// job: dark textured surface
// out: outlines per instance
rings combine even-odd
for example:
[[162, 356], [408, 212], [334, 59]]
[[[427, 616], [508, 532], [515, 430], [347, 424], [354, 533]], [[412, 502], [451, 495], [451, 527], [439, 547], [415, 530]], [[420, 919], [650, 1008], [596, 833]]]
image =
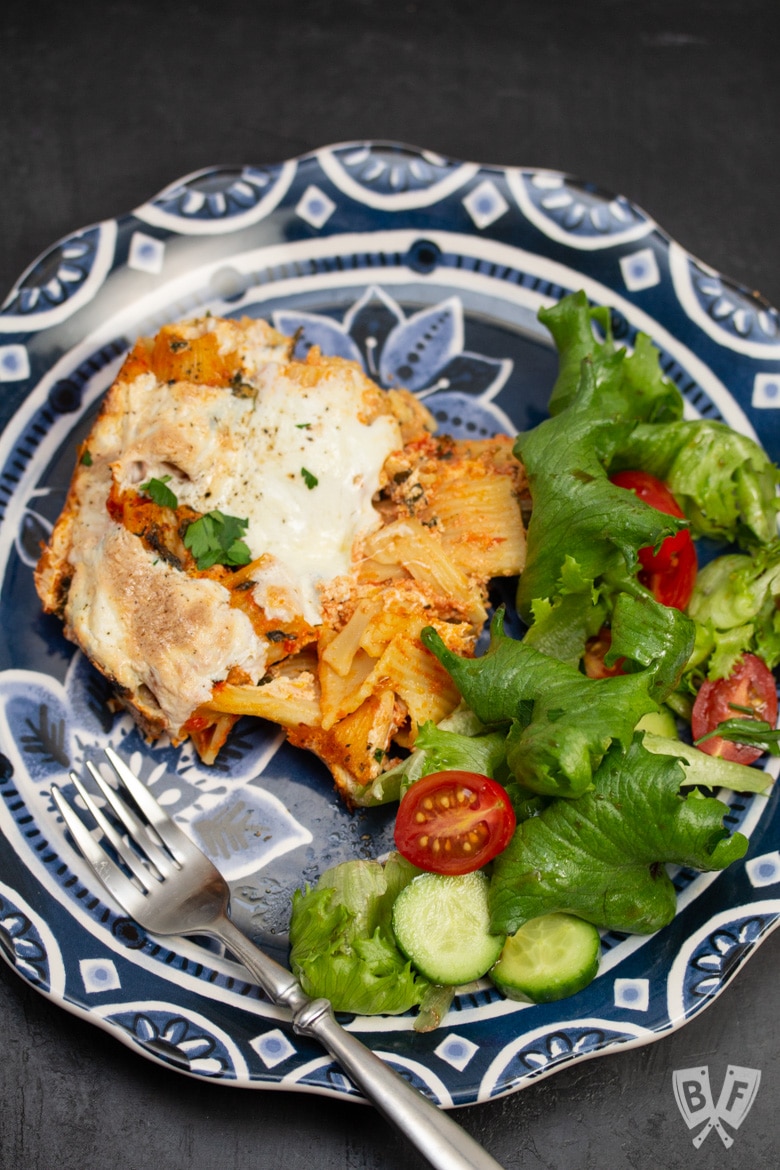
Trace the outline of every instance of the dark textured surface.
[[[629, 196], [695, 255], [780, 304], [780, 239], [777, 222], [780, 7], [772, 0], [740, 3], [603, 0], [581, 3], [364, 2], [224, 3], [82, 2], [76, 6], [42, 3], [1, 16], [0, 129], [0, 282], [4, 293], [38, 253], [67, 232], [137, 205], [175, 178], [210, 164], [275, 162], [326, 143], [366, 137], [402, 140], [463, 159], [564, 169]], [[421, 1165], [372, 1110], [312, 1096], [220, 1088], [186, 1079], [144, 1061], [95, 1028], [49, 1003], [0, 965], [0, 1166], [5, 1170], [93, 1170], [301, 1168], [387, 1170]], [[776, 973], [780, 936], [766, 942], [712, 1008], [683, 1029], [651, 1045], [572, 1067], [514, 1096], [460, 1112], [461, 1122], [507, 1167], [534, 1170], [645, 1170], [683, 1166], [772, 1167], [780, 1163], [780, 1030]], [[754, 1106], [728, 1152], [714, 1133], [697, 1152], [673, 1100], [672, 1070], [707, 1063], [717, 1092], [729, 1063], [761, 1069], [762, 1083]]]

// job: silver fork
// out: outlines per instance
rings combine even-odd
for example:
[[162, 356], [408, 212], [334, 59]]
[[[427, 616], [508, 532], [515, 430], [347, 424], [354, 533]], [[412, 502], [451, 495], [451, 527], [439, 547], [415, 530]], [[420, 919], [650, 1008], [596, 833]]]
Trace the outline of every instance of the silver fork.
[[110, 747], [104, 751], [118, 779], [130, 795], [141, 816], [103, 778], [91, 761], [85, 766], [134, 845], [109, 820], [73, 771], [69, 775], [92, 818], [134, 878], [128, 876], [93, 836], [54, 783], [50, 793], [80, 851], [118, 904], [144, 928], [158, 935], [208, 934], [221, 940], [246, 967], [271, 1000], [290, 1009], [294, 1032], [318, 1040], [380, 1112], [439, 1170], [503, 1170], [500, 1166], [470, 1135], [337, 1022], [329, 1000], [308, 998], [290, 971], [265, 954], [236, 927], [229, 916], [229, 888], [221, 873], [164, 811], [143, 783]]

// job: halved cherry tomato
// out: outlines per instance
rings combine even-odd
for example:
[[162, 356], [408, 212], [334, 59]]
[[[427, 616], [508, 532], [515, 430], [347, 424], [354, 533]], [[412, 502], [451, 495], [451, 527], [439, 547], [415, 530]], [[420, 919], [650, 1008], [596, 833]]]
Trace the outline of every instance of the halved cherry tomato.
[[619, 657], [612, 666], [607, 667], [605, 663], [605, 657], [611, 647], [612, 637], [610, 628], [604, 625], [596, 635], [587, 640], [583, 657], [583, 668], [587, 677], [594, 679], [613, 677], [624, 673], [623, 666], [625, 658]]
[[395, 828], [395, 843], [400, 853], [419, 868], [441, 874], [458, 875], [471, 872], [486, 864], [506, 847], [514, 832], [516, 819], [506, 791], [499, 783], [485, 775], [459, 770], [450, 770], [430, 774], [415, 782], [400, 801]]
[[[674, 608], [685, 609], [691, 597], [697, 573], [697, 559], [695, 547], [689, 531], [685, 529], [664, 540], [656, 553], [651, 546], [641, 549], [638, 554], [641, 567], [638, 577], [641, 583], [652, 592], [657, 601]], [[612, 483], [633, 492], [646, 503], [664, 513], [680, 518], [685, 518], [673, 495], [662, 481], [645, 471], [620, 471], [609, 478]]]
[[[773, 675], [761, 659], [751, 654], [744, 654], [729, 677], [714, 681], [705, 681], [700, 688], [693, 706], [691, 728], [694, 741], [706, 735], [720, 723], [730, 719], [739, 718], [763, 720], [775, 728], [778, 712], [777, 689]], [[698, 745], [702, 752], [745, 764], [751, 764], [763, 754], [760, 748], [735, 742], [716, 736]]]

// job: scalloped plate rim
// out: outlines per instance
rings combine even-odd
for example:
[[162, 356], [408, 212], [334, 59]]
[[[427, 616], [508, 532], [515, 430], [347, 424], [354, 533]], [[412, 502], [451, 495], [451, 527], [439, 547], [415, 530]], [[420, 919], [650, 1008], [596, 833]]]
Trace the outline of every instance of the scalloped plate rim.
[[[308, 161], [315, 162], [319, 155], [354, 148], [400, 151], [414, 155], [433, 154], [451, 166], [477, 167], [477, 174], [505, 175], [509, 172], [545, 174], [569, 183], [585, 185], [574, 173], [543, 167], [515, 167], [496, 164], [481, 164], [453, 158], [403, 142], [391, 140], [358, 139], [341, 141], [314, 148], [281, 162], [238, 164], [227, 163], [199, 168], [171, 181], [144, 203], [111, 219], [98, 220], [61, 236], [28, 265], [11, 288], [3, 304], [21, 288], [25, 280], [54, 250], [80, 235], [114, 222], [119, 229], [133, 218], [143, 221], [138, 214], [144, 207], [161, 199], [173, 189], [222, 173], [257, 168], [279, 168], [291, 164], [299, 166]], [[577, 1054], [570, 1059], [589, 1059], [608, 1054], [615, 1046], [634, 1047], [648, 1043], [682, 1027], [698, 1013], [712, 1005], [761, 942], [780, 925], [780, 911], [760, 936], [744, 948], [739, 960], [714, 992], [680, 1018], [671, 1020], [667, 1026], [633, 1038], [613, 1042], [589, 1052]], [[45, 996], [79, 1017], [99, 1026], [136, 1051], [138, 1047], [122, 1028], [99, 1015], [89, 1007], [38, 985], [20, 972], [1, 947], [0, 953], [12, 969]], [[354, 1095], [335, 1088], [283, 1082], [271, 1076], [265, 1079], [221, 1081], [235, 1086], [299, 1091], [356, 1100]], [[593, 192], [601, 198], [624, 199], [650, 226], [667, 247], [675, 244], [688, 260], [704, 269], [715, 271], [681, 246], [641, 207], [632, 201], [594, 185]], [[758, 308], [774, 309], [762, 294], [717, 271], [716, 277]], [[533, 1071], [515, 1083], [500, 1087], [485, 1099], [492, 1099], [515, 1091], [534, 1080], [551, 1075], [560, 1065], [554, 1062], [551, 1067]], [[483, 1098], [473, 1097], [451, 1103], [457, 1108]], [[201, 1079], [200, 1075], [180, 1069], [184, 1074]], [[147, 1053], [150, 1058], [162, 1063], [158, 1058]], [[14, 416], [8, 421], [9, 428], [14, 422]], [[453, 1024], [457, 1031], [457, 1016]]]

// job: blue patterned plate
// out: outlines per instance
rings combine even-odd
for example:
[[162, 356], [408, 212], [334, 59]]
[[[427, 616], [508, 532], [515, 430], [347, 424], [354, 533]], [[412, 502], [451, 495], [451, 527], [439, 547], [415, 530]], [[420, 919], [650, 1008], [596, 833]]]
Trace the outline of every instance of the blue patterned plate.
[[[204, 769], [189, 747], [145, 746], [128, 719], [108, 714], [104, 683], [63, 638], [58, 621], [42, 616], [31, 581], [38, 548], [62, 506], [77, 448], [130, 343], [171, 320], [204, 312], [263, 316], [331, 352], [357, 359], [380, 384], [403, 382], [427, 401], [443, 428], [462, 436], [526, 429], [542, 418], [557, 362], [536, 316], [539, 307], [578, 287], [611, 308], [616, 336], [630, 346], [638, 329], [651, 335], [691, 414], [717, 417], [761, 440], [776, 461], [780, 456], [780, 328], [777, 311], [692, 258], [630, 202], [556, 172], [479, 166], [394, 144], [352, 142], [277, 165], [203, 171], [176, 182], [134, 213], [86, 228], [52, 247], [24, 273], [0, 311], [0, 422], [6, 423], [0, 445], [0, 950], [12, 966], [37, 989], [159, 1062], [201, 1078], [355, 1097], [355, 1091], [323, 1052], [290, 1032], [283, 1017], [212, 942], [153, 939], [112, 905], [66, 839], [48, 789], [105, 742], [115, 745], [230, 879], [238, 924], [283, 960], [292, 890], [341, 859], [382, 854], [391, 842], [392, 810], [345, 811], [318, 761], [287, 746], [275, 727], [256, 721], [239, 724], [217, 766]], [[353, 1030], [445, 1107], [500, 1096], [580, 1058], [649, 1040], [679, 1026], [710, 1003], [779, 919], [780, 885], [776, 798], [732, 798], [728, 821], [751, 837], [749, 856], [722, 874], [676, 873], [680, 909], [674, 923], [653, 938], [606, 937], [601, 975], [580, 995], [546, 1007], [510, 1004], [485, 985], [460, 996], [440, 1030], [418, 1036], [409, 1017], [350, 1020]]]

